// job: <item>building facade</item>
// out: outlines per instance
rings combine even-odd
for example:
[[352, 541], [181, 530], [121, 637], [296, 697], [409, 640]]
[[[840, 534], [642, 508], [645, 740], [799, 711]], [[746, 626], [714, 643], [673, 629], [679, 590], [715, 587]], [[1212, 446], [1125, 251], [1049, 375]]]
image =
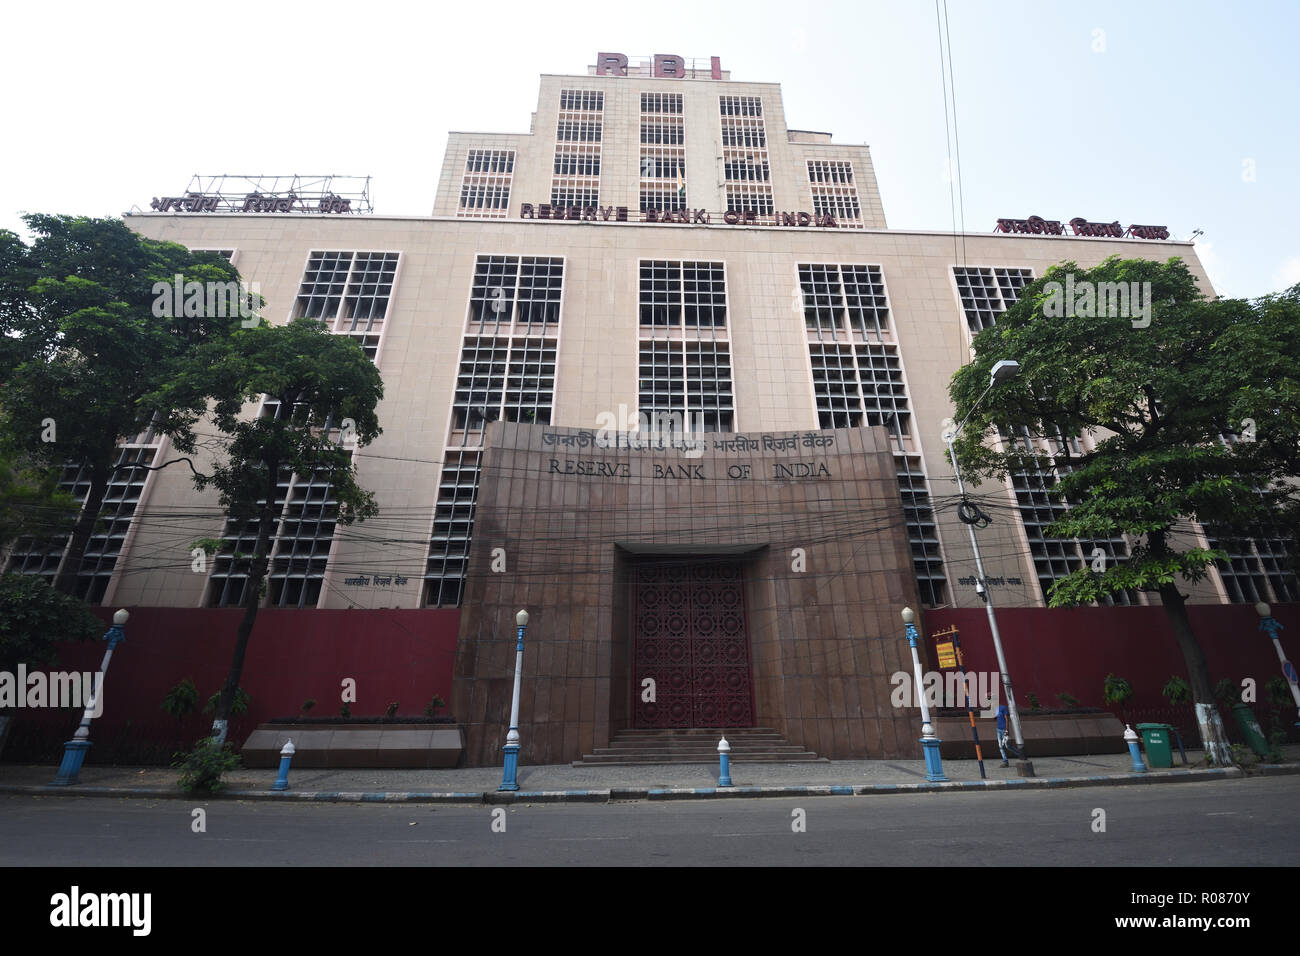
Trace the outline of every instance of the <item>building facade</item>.
[[[768, 726], [828, 757], [914, 754], [914, 717], [889, 705], [889, 674], [911, 669], [897, 621], [901, 606], [979, 608], [973, 559], [940, 432], [952, 413], [946, 385], [969, 356], [972, 335], [994, 323], [1027, 283], [1064, 260], [1089, 268], [1108, 257], [1184, 258], [1207, 294], [1213, 291], [1192, 246], [1152, 227], [1003, 219], [991, 234], [888, 229], [867, 146], [835, 144], [831, 134], [790, 128], [778, 84], [735, 81], [719, 65], [660, 55], [641, 64], [604, 52], [584, 74], [544, 76], [528, 133], [451, 133], [430, 217], [291, 212], [148, 211], [127, 218], [141, 235], [225, 253], [262, 294], [271, 323], [310, 316], [357, 340], [384, 377], [380, 440], [354, 453], [362, 484], [376, 493], [380, 517], [343, 529], [333, 524], [328, 481], [287, 479], [266, 605], [298, 609], [462, 608], [452, 711], [468, 728], [472, 763], [497, 760], [510, 705], [515, 609], [530, 609], [523, 760], [575, 760], [626, 727]], [[52, 575], [60, 561], [81, 560], [83, 591], [103, 604], [211, 608], [236, 606], [244, 593], [238, 546], [257, 531], [224, 521], [214, 494], [197, 494], [185, 472], [123, 471], [108, 529], [81, 558], [34, 546], [11, 555], [11, 568]], [[1048, 539], [1043, 531], [1063, 507], [1048, 500], [1051, 475], [1020, 473], [1003, 487], [978, 489], [1004, 505], [981, 537], [989, 588], [1000, 608], [1043, 608], [1050, 583], [1097, 556], [1124, 561], [1127, 542]], [[1194, 602], [1296, 601], [1296, 581], [1282, 570], [1287, 542], [1262, 536], [1194, 589]], [[145, 435], [122, 451], [147, 465], [166, 455], [165, 441]], [[220, 536], [227, 546], [200, 572], [190, 559], [193, 541]]]

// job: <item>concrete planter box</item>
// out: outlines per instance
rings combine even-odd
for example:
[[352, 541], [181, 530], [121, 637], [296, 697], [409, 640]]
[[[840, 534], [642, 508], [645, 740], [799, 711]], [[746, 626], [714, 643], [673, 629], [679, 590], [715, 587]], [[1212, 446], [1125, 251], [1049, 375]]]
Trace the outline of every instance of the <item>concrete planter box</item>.
[[[1029, 758], [1128, 752], [1123, 738], [1124, 726], [1114, 715], [1104, 712], [1034, 716], [1023, 712], [1019, 715]], [[974, 760], [975, 754], [968, 717], [964, 715], [959, 718], [946, 716], [934, 720], [935, 733], [941, 738], [941, 755], [946, 758]], [[980, 718], [977, 711], [976, 724], [985, 760], [998, 758], [996, 718]]]
[[459, 763], [464, 747], [464, 733], [457, 724], [405, 723], [396, 721], [379, 723], [335, 724], [307, 723], [263, 723], [249, 736], [241, 751], [245, 765], [251, 768], [278, 768], [280, 750], [286, 741], [292, 740], [296, 751], [291, 765], [296, 769], [332, 769], [345, 768], [414, 769], [453, 768]]

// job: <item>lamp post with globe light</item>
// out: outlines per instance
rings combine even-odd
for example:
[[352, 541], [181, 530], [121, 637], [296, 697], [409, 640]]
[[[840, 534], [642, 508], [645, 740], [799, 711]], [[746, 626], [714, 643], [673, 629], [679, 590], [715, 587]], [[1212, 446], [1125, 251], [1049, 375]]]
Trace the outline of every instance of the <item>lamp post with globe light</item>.
[[[977, 517], [969, 520], [959, 511], [959, 516], [967, 526], [977, 571], [977, 585], [985, 606], [1011, 722], [1016, 747], [1022, 759], [1016, 764], [1022, 776], [1033, 776], [1033, 768], [1027, 754], [1017, 706], [995, 615], [993, 598], [987, 583], [974, 527]], [[1020, 370], [1020, 363], [1012, 358], [996, 362], [991, 370], [989, 384], [955, 428], [945, 430], [942, 436], [947, 445], [961, 499], [965, 505], [965, 492], [953, 443], [974, 411], [995, 385], [1016, 377]]]
[[65, 750], [54, 785], [60, 786], [75, 785], [78, 781], [79, 772], [91, 745], [89, 737], [91, 720], [102, 711], [103, 682], [115, 647], [125, 638], [124, 627], [130, 615], [124, 608], [114, 612], [112, 625], [102, 637], [108, 644], [79, 725], [72, 739], [65, 742]]
[[932, 782], [945, 782], [947, 779], [943, 772], [939, 747], [941, 741], [934, 732], [922, 683], [922, 674], [917, 645], [917, 630], [914, 624], [915, 615], [911, 607], [904, 607], [901, 614], [910, 648], [914, 669], [914, 691], [919, 699], [923, 722], [921, 739], [926, 767], [926, 780]]
[[529, 619], [528, 611], [522, 609], [516, 614], [517, 634], [516, 661], [510, 724], [504, 749], [503, 780], [498, 791], [517, 791], [519, 787], [517, 781], [518, 755], [520, 747], [520, 735], [518, 730], [524, 641], [525, 630]]

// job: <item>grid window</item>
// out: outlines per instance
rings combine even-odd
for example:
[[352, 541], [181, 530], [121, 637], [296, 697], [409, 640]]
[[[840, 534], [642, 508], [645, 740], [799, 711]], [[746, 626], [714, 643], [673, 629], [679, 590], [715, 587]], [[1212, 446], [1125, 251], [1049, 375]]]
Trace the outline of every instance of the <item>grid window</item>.
[[515, 154], [513, 150], [469, 150], [462, 182], [458, 216], [473, 218], [503, 218], [507, 215], [512, 183]]
[[[71, 535], [62, 535], [44, 542], [26, 538], [16, 541], [10, 553], [7, 572], [39, 575], [52, 584], [62, 561], [76, 562], [74, 594], [91, 605], [102, 603], [134, 518], [158, 449], [158, 440], [149, 432], [134, 441], [123, 445], [119, 450], [103, 496], [98, 520], [79, 559], [67, 553]], [[59, 489], [84, 503], [90, 489], [90, 474], [85, 468], [67, 464], [59, 482]]]
[[640, 268], [639, 313], [641, 326], [666, 328], [683, 326], [695, 329], [724, 329], [727, 321], [725, 277], [723, 263], [717, 262], [641, 261]]
[[552, 206], [587, 207], [599, 205], [599, 181], [601, 165], [601, 142], [603, 134], [603, 92], [588, 90], [562, 90], [560, 96], [554, 167], [550, 200]]
[[749, 186], [744, 184], [734, 185], [728, 184], [726, 188], [726, 202], [729, 210], [752, 213], [758, 216], [771, 216], [775, 210], [770, 185], [757, 185]]
[[683, 121], [679, 118], [661, 118], [654, 121], [642, 120], [640, 131], [640, 142], [644, 145], [675, 145], [679, 146], [684, 144], [684, 128]]
[[[337, 521], [337, 503], [329, 469], [318, 469], [308, 476], [301, 476], [286, 468], [279, 473], [272, 508], [277, 517], [267, 577], [268, 607], [315, 608], [319, 602]], [[242, 606], [251, 572], [251, 555], [256, 547], [260, 523], [256, 518], [242, 519], [227, 517], [221, 545], [213, 560], [206, 604], [210, 607]], [[263, 401], [261, 417], [280, 419], [285, 413], [279, 401]]]
[[553, 334], [558, 326], [563, 274], [563, 259], [548, 257], [479, 256], [476, 262], [471, 288], [468, 332], [478, 333]]
[[657, 114], [681, 114], [683, 110], [683, 98], [681, 93], [656, 93], [642, 92], [641, 97], [641, 112]]
[[423, 603], [427, 606], [455, 607], [461, 603], [472, 535], [475, 503], [480, 471], [479, 452], [450, 452], [444, 461], [441, 472], [434, 521], [426, 567]]
[[852, 163], [845, 161], [808, 161], [807, 165], [813, 209], [815, 215], [830, 215], [845, 226], [863, 226], [861, 209], [853, 174]]
[[998, 316], [1017, 302], [1020, 290], [1033, 281], [1032, 273], [1029, 269], [965, 267], [954, 266], [953, 271], [961, 303], [970, 331], [974, 334], [994, 325]]
[[683, 211], [687, 210], [685, 191], [670, 187], [660, 187], [641, 185], [639, 192], [640, 211], [644, 213], [652, 210]]
[[[1065, 461], [1053, 458], [1046, 466], [1034, 461], [1026, 461], [1025, 466], [1010, 476], [1044, 602], [1046, 602], [1052, 584], [1095, 560], [1099, 548], [1108, 565], [1127, 560], [1129, 555], [1127, 543], [1121, 535], [1100, 539], [1053, 538], [1045, 530], [1069, 511], [1069, 502], [1060, 500], [1055, 491], [1059, 477], [1071, 469]], [[1005, 431], [998, 430], [1005, 444], [1032, 452], [1054, 451], [1049, 441], [1035, 438], [1023, 427], [1012, 440]], [[1124, 591], [1100, 598], [1099, 603], [1105, 605], [1128, 605], [1140, 603], [1136, 592]]]
[[881, 270], [878, 266], [819, 264], [799, 264], [798, 272], [805, 323], [810, 339], [821, 340], [825, 339], [836, 340], [851, 336], [865, 340], [878, 340], [890, 337], [889, 312]]
[[751, 154], [738, 154], [726, 159], [724, 163], [724, 176], [727, 181], [738, 182], [768, 182], [770, 178], [770, 169], [766, 158], [758, 158]]
[[372, 361], [376, 360], [381, 335], [392, 294], [399, 258], [397, 252], [332, 252], [312, 251], [294, 305], [294, 318], [313, 318], [327, 323], [335, 333], [351, 335]]
[[749, 96], [720, 96], [720, 111], [723, 116], [761, 117], [763, 115], [761, 97]]
[[1300, 546], [1281, 529], [1268, 526], [1253, 528], [1250, 537], [1233, 536], [1220, 529], [1206, 528], [1209, 547], [1228, 551], [1228, 559], [1214, 562], [1231, 603], [1284, 602], [1300, 601], [1300, 583], [1288, 564]]
[[600, 153], [588, 153], [570, 150], [561, 150], [557, 149], [554, 162], [554, 174], [558, 176], [600, 176]]
[[932, 503], [919, 456], [895, 455], [897, 478], [900, 491], [921, 602], [931, 607], [946, 603], [946, 583]]
[[597, 206], [599, 202], [599, 193], [597, 188], [584, 188], [557, 184], [552, 187], [550, 202], [552, 206], [584, 207]]
[[639, 413], [653, 422], [670, 415], [684, 431], [730, 432], [734, 424], [734, 400], [728, 343], [717, 341], [660, 341], [641, 341], [639, 356]]
[[818, 425], [822, 429], [886, 426], [893, 437], [892, 449], [921, 601], [932, 607], [945, 602], [946, 584], [932, 504], [920, 458], [913, 449], [910, 428], [911, 410], [897, 344], [886, 340], [889, 332], [889, 308], [880, 267], [862, 265], [800, 264], [798, 271]]
[[808, 161], [807, 166], [810, 182], [817, 184], [850, 184], [854, 183], [852, 162], [843, 161]]
[[426, 566], [423, 599], [426, 606], [458, 606], [462, 600], [470, 546], [483, 440], [487, 423], [499, 420], [537, 424], [551, 423], [556, 373], [557, 341], [563, 281], [563, 259], [545, 257], [478, 256], [472, 282], [467, 330], [463, 340], [447, 443]]
[[560, 110], [587, 111], [603, 111], [603, 91], [572, 90], [561, 90]]

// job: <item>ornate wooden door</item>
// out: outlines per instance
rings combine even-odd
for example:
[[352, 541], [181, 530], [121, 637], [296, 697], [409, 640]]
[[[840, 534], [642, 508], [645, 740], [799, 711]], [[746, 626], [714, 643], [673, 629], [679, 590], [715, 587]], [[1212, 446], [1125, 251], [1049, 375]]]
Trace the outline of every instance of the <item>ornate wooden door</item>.
[[[636, 728], [752, 727], [751, 672], [741, 564], [715, 561], [690, 564], [646, 564], [639, 567], [635, 576], [633, 682]], [[655, 681], [655, 701], [644, 701], [643, 680], [648, 677]]]

